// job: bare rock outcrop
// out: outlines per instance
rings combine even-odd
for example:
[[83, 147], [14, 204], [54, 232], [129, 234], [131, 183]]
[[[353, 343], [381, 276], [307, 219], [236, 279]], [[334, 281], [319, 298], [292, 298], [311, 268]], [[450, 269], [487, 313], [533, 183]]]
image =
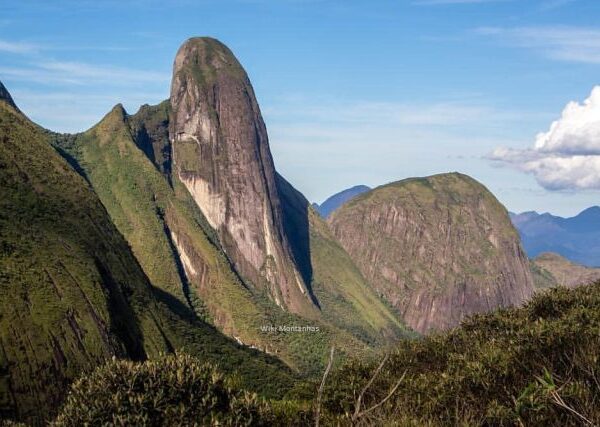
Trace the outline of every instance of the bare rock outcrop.
[[334, 211], [328, 219], [334, 233], [368, 280], [400, 313], [408, 325], [422, 333], [454, 327], [467, 315], [520, 304], [533, 294], [533, 284], [528, 260], [521, 247], [518, 236], [505, 209], [485, 187], [467, 176], [454, 173], [406, 180], [382, 186], [361, 195]]
[[173, 172], [186, 187], [212, 227], [216, 230], [225, 251], [239, 273], [256, 286], [265, 288], [278, 305], [293, 312], [306, 313], [315, 309], [309, 285], [304, 282], [296, 264], [283, 225], [281, 203], [275, 181], [275, 172], [266, 130], [252, 86], [245, 71], [229, 49], [219, 41], [209, 38], [191, 38], [182, 45], [175, 58], [170, 100], [172, 110], [170, 132], [173, 156]]

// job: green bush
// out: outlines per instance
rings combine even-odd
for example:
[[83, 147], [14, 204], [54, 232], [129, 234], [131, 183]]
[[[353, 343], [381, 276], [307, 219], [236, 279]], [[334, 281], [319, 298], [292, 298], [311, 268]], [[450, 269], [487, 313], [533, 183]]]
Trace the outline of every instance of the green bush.
[[275, 419], [267, 404], [255, 395], [239, 389], [235, 379], [224, 376], [213, 366], [185, 354], [178, 354], [138, 363], [128, 361], [114, 360], [74, 383], [63, 407], [52, 426], [115, 425], [155, 426], [172, 425], [183, 426], [192, 425], [271, 425]]
[[[600, 425], [600, 283], [572, 290], [564, 288], [552, 289], [536, 296], [522, 308], [502, 310], [468, 319], [459, 327], [448, 332], [400, 343], [390, 355], [389, 359], [364, 396], [361, 411], [380, 404], [401, 378], [398, 387], [390, 398], [355, 422], [362, 425], [497, 425], [502, 426], [525, 425], [538, 426]], [[349, 425], [356, 406], [357, 395], [373, 376], [378, 362], [351, 361], [334, 373], [327, 383], [324, 399], [324, 424]]]

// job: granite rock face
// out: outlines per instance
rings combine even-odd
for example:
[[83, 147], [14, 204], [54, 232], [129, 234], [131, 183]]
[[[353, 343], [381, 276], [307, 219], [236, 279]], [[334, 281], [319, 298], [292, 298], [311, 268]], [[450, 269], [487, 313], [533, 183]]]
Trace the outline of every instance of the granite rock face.
[[191, 38], [182, 45], [175, 58], [170, 100], [172, 111], [169, 129], [173, 155], [173, 171], [186, 187], [212, 227], [217, 233], [225, 251], [239, 273], [256, 286], [265, 288], [277, 304], [291, 312], [306, 313], [315, 309], [309, 286], [304, 282], [294, 259], [283, 225], [280, 197], [275, 182], [275, 171], [268, 141], [267, 133], [253, 89], [245, 71], [229, 49], [217, 40], [206, 38]]
[[383, 297], [398, 310], [408, 325], [420, 333], [455, 327], [467, 315], [519, 304], [527, 300], [533, 293], [533, 283], [527, 258], [521, 247], [518, 236], [505, 209], [485, 187], [469, 177], [459, 174], [443, 174], [425, 178], [409, 179], [379, 187], [348, 202], [329, 216], [329, 223], [334, 233], [368, 280]]

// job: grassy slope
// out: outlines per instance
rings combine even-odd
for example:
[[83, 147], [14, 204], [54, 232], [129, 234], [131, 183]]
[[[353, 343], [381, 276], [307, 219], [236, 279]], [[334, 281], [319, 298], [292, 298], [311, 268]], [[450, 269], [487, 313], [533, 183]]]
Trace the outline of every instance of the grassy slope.
[[279, 396], [292, 386], [292, 374], [281, 362], [260, 352], [244, 348], [198, 319], [182, 301], [181, 295], [172, 295], [167, 285], [164, 289], [152, 287], [126, 242], [111, 221], [100, 201], [82, 177], [75, 173], [47, 142], [48, 134], [6, 105], [0, 102], [0, 184], [3, 196], [0, 201], [0, 415], [25, 419], [40, 419], [56, 410], [69, 383], [75, 378], [113, 356], [140, 359], [183, 348], [190, 353], [217, 364], [225, 371], [238, 373], [244, 386], [271, 396]]
[[[190, 307], [229, 335], [237, 337], [242, 341], [273, 353], [303, 373], [318, 372], [324, 364], [328, 345], [333, 341], [346, 353], [358, 353], [367, 350], [367, 345], [334, 325], [314, 319], [304, 319], [284, 312], [263, 295], [247, 289], [231, 269], [206, 221], [183, 186], [175, 179], [172, 187], [135, 143], [130, 130], [129, 122], [141, 125], [138, 116], [127, 117], [119, 105], [95, 127], [75, 138], [57, 138], [56, 142], [67, 156], [72, 156], [91, 183], [114, 222], [131, 246], [134, 254], [153, 285], [174, 296], [179, 304]], [[172, 230], [185, 245], [187, 254], [196, 264], [204, 266], [202, 282], [187, 283], [186, 277], [179, 272], [169, 237]], [[265, 325], [316, 325], [320, 327], [320, 333], [264, 333], [259, 328]]]
[[542, 290], [552, 288], [558, 286], [558, 283], [556, 279], [552, 274], [552, 273], [536, 263], [535, 260], [530, 260], [530, 267], [535, 287], [538, 290]]
[[[538, 294], [524, 308], [503, 310], [470, 318], [459, 327], [447, 333], [404, 343], [396, 349], [366, 395], [362, 408], [367, 408], [382, 400], [397, 381], [403, 378], [391, 399], [361, 420], [376, 425], [386, 425], [393, 422], [405, 425], [583, 425], [583, 419], [574, 410], [597, 426], [600, 421], [599, 399], [600, 341], [600, 283], [573, 289], [557, 288]], [[372, 376], [375, 365], [349, 363], [331, 378], [326, 393], [326, 405], [330, 419], [349, 421], [344, 412], [353, 413], [355, 395]], [[561, 406], [560, 400], [571, 409]]]
[[148, 282], [97, 198], [86, 184], [46, 142], [44, 132], [5, 103], [0, 102], [0, 186], [2, 190], [0, 205], [0, 409], [2, 415], [16, 415], [23, 418], [39, 415], [57, 404], [67, 383], [84, 370], [90, 369], [113, 355], [140, 358], [168, 349], [159, 325], [147, 307], [151, 306]]

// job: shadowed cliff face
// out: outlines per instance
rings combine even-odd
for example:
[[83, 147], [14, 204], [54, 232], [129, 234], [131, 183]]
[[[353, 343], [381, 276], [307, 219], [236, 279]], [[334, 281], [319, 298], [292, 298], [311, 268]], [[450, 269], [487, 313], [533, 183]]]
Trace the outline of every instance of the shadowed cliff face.
[[467, 315], [520, 304], [532, 295], [533, 286], [527, 258], [520, 245], [517, 233], [511, 225], [507, 212], [485, 187], [468, 177], [460, 174], [445, 174], [422, 179], [411, 179], [383, 186], [362, 195], [344, 205], [330, 216], [329, 222], [335, 234], [369, 281], [402, 315], [408, 325], [420, 332], [444, 329], [455, 326]]
[[275, 171], [269, 147], [266, 129], [250, 82], [244, 70], [228, 48], [216, 40], [207, 38], [193, 38], [184, 43], [176, 55], [171, 92], [172, 119], [170, 126], [170, 137], [173, 148], [173, 171], [185, 185], [211, 225], [217, 232], [226, 252], [239, 272], [257, 286], [266, 288], [277, 304], [294, 312], [306, 312], [314, 309], [309, 290], [297, 268], [283, 226], [280, 200], [275, 183]]

